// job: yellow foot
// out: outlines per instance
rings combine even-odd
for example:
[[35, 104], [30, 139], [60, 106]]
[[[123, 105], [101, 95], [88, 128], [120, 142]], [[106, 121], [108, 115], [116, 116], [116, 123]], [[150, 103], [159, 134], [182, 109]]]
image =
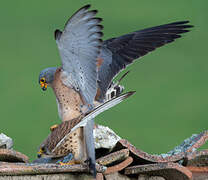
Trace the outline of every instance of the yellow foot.
[[80, 161], [72, 160], [70, 161], [65, 163], [60, 161], [59, 163], [61, 166], [64, 165], [71, 165], [80, 164], [81, 162]]
[[58, 124], [56, 124], [50, 127], [50, 131], [54, 131], [58, 126]]

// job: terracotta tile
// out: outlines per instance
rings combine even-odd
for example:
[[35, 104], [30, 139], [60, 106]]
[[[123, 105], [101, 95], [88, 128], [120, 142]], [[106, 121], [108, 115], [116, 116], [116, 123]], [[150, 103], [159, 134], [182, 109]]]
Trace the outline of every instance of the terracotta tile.
[[28, 162], [29, 160], [29, 158], [25, 155], [19, 152], [9, 149], [0, 149], [0, 161], [11, 162]]
[[96, 160], [97, 163], [101, 165], [105, 165], [103, 166], [109, 165], [113, 163], [122, 161], [126, 159], [129, 155], [129, 150], [127, 149], [122, 149], [122, 150], [111, 153], [107, 155]]
[[193, 173], [193, 180], [207, 180], [208, 178], [208, 173]]
[[66, 165], [62, 166], [57, 164], [39, 164], [21, 163], [11, 163], [1, 162], [0, 165], [0, 175], [24, 175], [31, 174], [29, 175], [36, 174], [34, 175], [43, 174], [48, 174], [73, 172], [89, 172], [88, 166], [82, 165], [81, 164], [77, 165]]
[[173, 162], [181, 160], [185, 155], [184, 153], [181, 153], [177, 155], [172, 156], [168, 156], [156, 155], [149, 154], [139, 149], [138, 149], [127, 141], [128, 140], [122, 139], [117, 143], [116, 148], [128, 148], [130, 152], [130, 156], [132, 156], [133, 157], [136, 164], [147, 164], [161, 162]]
[[131, 176], [131, 178], [117, 172], [113, 173], [104, 175], [106, 180], [137, 180], [137, 178], [132, 178]]
[[176, 163], [155, 163], [157, 164], [140, 165], [129, 167], [125, 169], [125, 174], [129, 175], [138, 174], [143, 174], [153, 176], [160, 176], [165, 178], [166, 179], [173, 179], [174, 176], [174, 180], [190, 180], [192, 177], [192, 173], [187, 168], [180, 165]]
[[149, 176], [141, 174], [141, 175], [138, 176], [138, 180], [165, 180], [163, 177], [159, 176]]
[[118, 164], [107, 168], [107, 169], [104, 173], [104, 174], [108, 174], [120, 171], [127, 167], [128, 166], [133, 162], [133, 158], [132, 157], [128, 157], [127, 159], [122, 162]]
[[189, 152], [193, 151], [197, 149], [206, 143], [208, 139], [208, 130], [206, 131], [205, 131], [197, 135], [196, 136], [194, 140], [192, 140], [196, 142], [192, 144], [191, 148], [190, 148], [186, 151]]
[[103, 174], [101, 173], [97, 173], [96, 178], [96, 180], [104, 180]]
[[208, 166], [206, 167], [202, 167], [188, 166], [190, 167], [186, 167], [193, 173], [208, 173]]
[[192, 153], [188, 153], [186, 156], [185, 160], [183, 164], [186, 166], [198, 166], [196, 167], [207, 166], [208, 168], [208, 150], [203, 150], [201, 151], [196, 151]]
[[138, 149], [127, 141], [128, 140], [122, 139], [116, 144], [115, 150], [121, 149], [124, 148], [128, 148], [130, 151], [130, 156], [132, 156], [133, 157], [136, 164], [146, 164], [162, 162], [176, 162], [183, 159], [186, 155], [189, 152], [193, 152], [202, 145], [208, 140], [208, 131], [206, 131], [199, 134], [195, 134], [185, 140], [184, 141], [182, 144], [176, 147], [171, 151], [165, 154], [155, 155], [149, 154], [139, 149]]
[[187, 168], [192, 172], [193, 176], [193, 180], [207, 180], [208, 178], [208, 166], [204, 167], [189, 166]]

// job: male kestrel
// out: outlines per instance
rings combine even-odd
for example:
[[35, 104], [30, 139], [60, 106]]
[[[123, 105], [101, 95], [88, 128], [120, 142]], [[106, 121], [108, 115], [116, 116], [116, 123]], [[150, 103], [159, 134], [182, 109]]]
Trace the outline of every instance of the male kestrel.
[[[63, 121], [71, 120], [78, 117], [92, 109], [94, 106], [95, 102], [102, 102], [106, 100], [106, 93], [115, 88], [116, 90], [120, 91], [119, 86], [115, 87], [112, 81], [115, 76], [124, 68], [135, 60], [156, 49], [181, 37], [182, 33], [188, 32], [187, 29], [192, 27], [191, 25], [187, 25], [188, 21], [181, 21], [137, 31], [119, 37], [106, 40], [102, 42], [101, 38], [102, 36], [102, 26], [100, 23], [102, 19], [95, 17], [97, 10], [89, 10], [90, 5], [86, 5], [77, 11], [67, 22], [62, 33], [59, 29], [55, 31], [55, 36], [62, 62], [62, 66], [57, 68], [58, 67], [46, 68], [40, 73], [39, 80], [42, 89], [46, 90], [48, 85], [52, 88], [56, 96], [59, 115]], [[91, 169], [95, 169], [95, 158], [94, 143], [92, 131], [94, 125], [94, 121], [89, 121], [84, 128], [83, 134], [84, 134], [87, 153], [91, 166], [90, 164]], [[117, 95], [114, 90], [112, 96]]]

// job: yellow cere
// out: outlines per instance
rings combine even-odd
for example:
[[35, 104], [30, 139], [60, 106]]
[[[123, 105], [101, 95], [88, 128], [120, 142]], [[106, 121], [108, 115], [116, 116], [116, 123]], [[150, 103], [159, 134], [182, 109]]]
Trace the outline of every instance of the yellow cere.
[[38, 155], [42, 155], [44, 152], [41, 147], [38, 153], [37, 151], [37, 153]]
[[46, 82], [46, 79], [45, 78], [41, 78], [40, 81], [41, 88], [45, 88], [46, 89], [48, 85]]
[[40, 80], [40, 84], [42, 84], [46, 82], [46, 79], [45, 78], [41, 78]]

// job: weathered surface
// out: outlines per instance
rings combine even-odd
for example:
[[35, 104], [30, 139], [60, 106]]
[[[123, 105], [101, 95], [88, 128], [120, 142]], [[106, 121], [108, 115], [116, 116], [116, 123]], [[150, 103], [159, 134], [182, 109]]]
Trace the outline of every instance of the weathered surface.
[[189, 152], [193, 152], [204, 144], [205, 144], [208, 139], [208, 131], [204, 131], [204, 132], [198, 134], [194, 134], [190, 137], [184, 140], [183, 143], [178, 146], [177, 145], [174, 149], [167, 153], [167, 155], [172, 156], [180, 153], [187, 152], [185, 153]]
[[189, 166], [187, 167], [191, 172], [196, 173], [208, 173], [208, 166], [206, 167], [199, 167]]
[[176, 162], [181, 160], [185, 158], [188, 152], [189, 153], [193, 153], [198, 148], [204, 144], [205, 144], [208, 139], [208, 131], [205, 131], [199, 134], [195, 134], [185, 140], [184, 141], [182, 144], [176, 147], [171, 151], [165, 154], [156, 155], [152, 154], [149, 154], [139, 149], [138, 149], [127, 141], [128, 140], [122, 139], [116, 144], [115, 149], [118, 149], [127, 148], [130, 150], [130, 154], [134, 159], [134, 161], [138, 164], [161, 163], [159, 162]]
[[208, 173], [193, 173], [193, 180], [208, 180]]
[[13, 146], [13, 140], [9, 137], [2, 133], [0, 135], [0, 148], [11, 149]]
[[95, 141], [95, 148], [97, 149], [101, 148], [112, 149], [121, 138], [117, 135], [114, 131], [107, 127], [99, 125], [96, 125], [93, 132], [94, 137]]
[[0, 174], [0, 176], [9, 175], [13, 175], [11, 176], [18, 175], [32, 175], [47, 174], [62, 173], [66, 173], [71, 172], [69, 173], [76, 172], [89, 172], [87, 164], [86, 166], [82, 165], [79, 164], [79, 165], [62, 166], [57, 164], [35, 164], [17, 163], [7, 163], [3, 162], [1, 163], [0, 164], [1, 169]]
[[136, 178], [131, 178], [121, 174], [117, 172], [116, 172], [114, 173], [113, 173], [105, 175], [106, 180], [136, 180]]
[[165, 178], [158, 176], [153, 176], [143, 175], [139, 175], [138, 178], [138, 180], [165, 180]]
[[[193, 135], [171, 151], [165, 154], [157, 155], [148, 154], [135, 147], [126, 140], [123, 139], [119, 141], [111, 146], [105, 146], [105, 138], [97, 139], [97, 142], [101, 142], [99, 148], [96, 152], [97, 161], [96, 168], [98, 173], [96, 179], [99, 180], [128, 180], [132, 179], [145, 180], [192, 180], [204, 180], [208, 179], [208, 150], [197, 151], [197, 149], [207, 141], [208, 137], [207, 131], [199, 134]], [[28, 158], [24, 155], [13, 150], [4, 149], [0, 149], [0, 161], [6, 161], [4, 162], [0, 162], [0, 179], [9, 180], [37, 180], [58, 179], [72, 179], [70, 180], [79, 179], [88, 180], [93, 179], [89, 172], [89, 168], [87, 164], [65, 165], [56, 164], [57, 159], [49, 158], [41, 158], [35, 161], [37, 163], [18, 163], [21, 162], [27, 162]], [[97, 131], [103, 130], [97, 126]]]
[[25, 155], [19, 152], [15, 151], [11, 149], [0, 149], [0, 161], [11, 162], [28, 162], [29, 160], [29, 158]]
[[193, 166], [202, 167], [207, 166], [208, 168], [208, 150], [204, 150], [200, 151], [196, 151], [193, 153], [188, 153], [184, 162], [184, 165], [189, 166]]
[[34, 175], [18, 176], [0, 176], [0, 180], [94, 180], [93, 177], [89, 174], [75, 174], [69, 173], [71, 174], [67, 173], [69, 174], [58, 174], [42, 175]]
[[107, 168], [107, 170], [103, 173], [105, 174], [109, 174], [121, 171], [122, 170], [128, 166], [133, 162], [133, 158], [132, 157], [128, 157], [127, 159], [122, 162], [118, 164]]
[[192, 178], [192, 173], [186, 168], [176, 163], [158, 163], [156, 164], [140, 165], [129, 167], [125, 169], [125, 174], [129, 175], [138, 174], [145, 174], [151, 176], [160, 176], [165, 178], [166, 179], [172, 179], [173, 176], [174, 178], [174, 180], [191, 180]]
[[122, 149], [122, 150], [111, 153], [107, 155], [96, 160], [97, 163], [101, 165], [105, 165], [103, 166], [109, 165], [113, 163], [122, 161], [126, 159], [129, 155], [129, 150], [127, 149]]

